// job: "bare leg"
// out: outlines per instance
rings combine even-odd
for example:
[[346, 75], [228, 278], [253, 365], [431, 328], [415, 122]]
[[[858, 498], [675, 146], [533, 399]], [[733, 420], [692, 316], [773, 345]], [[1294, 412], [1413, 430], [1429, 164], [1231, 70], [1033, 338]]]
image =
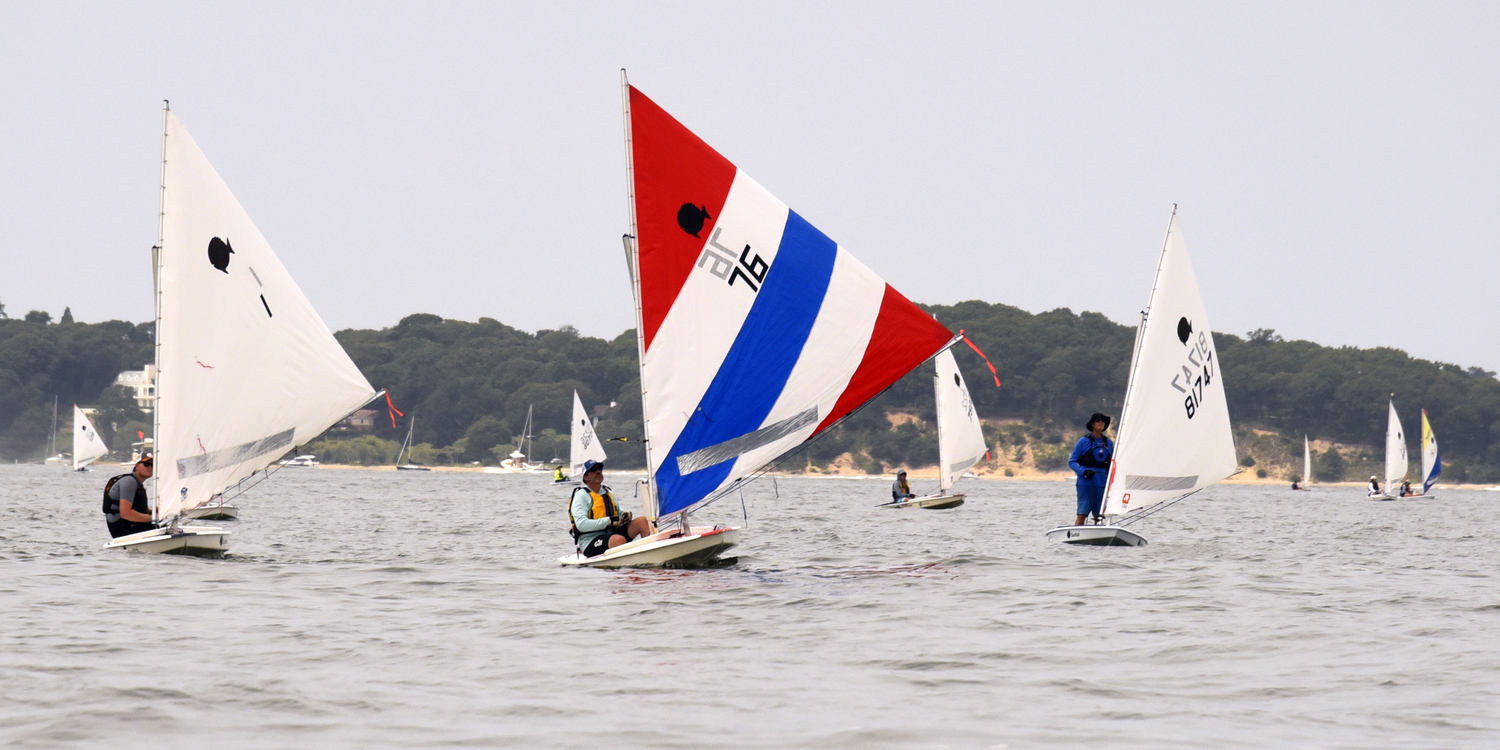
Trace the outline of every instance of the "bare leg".
[[632, 519], [627, 528], [627, 535], [630, 539], [634, 539], [650, 535], [656, 532], [648, 518], [638, 517]]
[[1074, 526], [1080, 526], [1084, 525], [1088, 514], [1077, 514]]
[[608, 545], [609, 548], [613, 548], [625, 544], [628, 540], [623, 536], [619, 534], [612, 534], [609, 540]]

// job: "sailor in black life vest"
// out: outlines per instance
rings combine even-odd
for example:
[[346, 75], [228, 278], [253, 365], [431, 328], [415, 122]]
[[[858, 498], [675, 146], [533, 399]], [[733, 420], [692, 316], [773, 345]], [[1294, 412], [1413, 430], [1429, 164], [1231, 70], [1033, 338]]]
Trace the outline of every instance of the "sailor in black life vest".
[[580, 552], [586, 557], [593, 557], [636, 538], [654, 534], [655, 530], [649, 520], [644, 518], [633, 518], [630, 512], [620, 510], [609, 488], [602, 484], [604, 464], [590, 459], [584, 464], [582, 476], [583, 486], [574, 489], [570, 502], [571, 532]]
[[147, 452], [136, 463], [132, 472], [111, 478], [106, 485], [103, 496], [103, 510], [111, 537], [119, 537], [157, 528], [153, 522], [144, 483], [153, 475], [153, 455]]
[[1069, 459], [1069, 465], [1077, 474], [1077, 513], [1074, 525], [1083, 525], [1088, 516], [1092, 515], [1097, 523], [1102, 511], [1102, 504], [1106, 487], [1109, 467], [1114, 447], [1113, 442], [1103, 434], [1111, 422], [1111, 417], [1101, 413], [1094, 413], [1086, 424], [1089, 433], [1079, 439]]

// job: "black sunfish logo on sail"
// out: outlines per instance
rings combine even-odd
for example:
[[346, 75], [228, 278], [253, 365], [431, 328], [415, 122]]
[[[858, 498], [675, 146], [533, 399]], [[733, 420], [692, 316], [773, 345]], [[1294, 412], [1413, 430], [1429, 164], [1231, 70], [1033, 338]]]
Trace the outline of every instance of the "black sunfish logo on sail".
[[1183, 345], [1187, 345], [1193, 331], [1192, 323], [1184, 317], [1181, 317], [1177, 325], [1177, 335], [1180, 341]]
[[209, 261], [213, 267], [222, 272], [228, 274], [227, 268], [230, 262], [230, 256], [234, 251], [228, 240], [215, 237], [209, 241], [207, 252]]
[[706, 220], [710, 220], [714, 217], [709, 215], [705, 204], [697, 206], [691, 203], [684, 203], [679, 209], [677, 215], [677, 223], [682, 230], [695, 237], [699, 237]]

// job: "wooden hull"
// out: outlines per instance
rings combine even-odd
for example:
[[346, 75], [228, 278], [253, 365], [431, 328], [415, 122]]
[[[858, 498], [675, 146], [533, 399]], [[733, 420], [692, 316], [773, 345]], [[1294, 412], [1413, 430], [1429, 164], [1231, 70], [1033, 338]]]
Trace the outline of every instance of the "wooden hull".
[[1093, 546], [1144, 546], [1148, 543], [1144, 537], [1124, 527], [1100, 525], [1085, 525], [1081, 526], [1064, 526], [1055, 528], [1047, 532], [1047, 540], [1069, 544]]
[[737, 545], [740, 539], [740, 528], [724, 528], [681, 535], [677, 530], [667, 531], [639, 539], [611, 549], [604, 554], [589, 558], [578, 553], [560, 558], [558, 563], [570, 567], [623, 568], [685, 568], [704, 567], [716, 561], [724, 552]]
[[200, 526], [183, 526], [174, 531], [155, 529], [117, 538], [105, 545], [105, 549], [114, 549], [163, 554], [177, 554], [201, 556], [220, 556], [227, 550], [230, 533], [216, 527]]

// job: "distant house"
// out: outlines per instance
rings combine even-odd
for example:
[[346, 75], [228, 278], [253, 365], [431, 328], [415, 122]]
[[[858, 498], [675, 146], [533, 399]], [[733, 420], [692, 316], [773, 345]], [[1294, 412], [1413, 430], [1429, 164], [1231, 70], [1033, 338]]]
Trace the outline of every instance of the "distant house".
[[155, 390], [156, 384], [156, 368], [154, 364], [147, 364], [142, 371], [125, 371], [118, 374], [114, 384], [132, 389], [138, 408], [147, 413], [151, 412], [156, 396]]
[[368, 409], [361, 409], [335, 424], [332, 430], [339, 431], [368, 431], [373, 430], [376, 416], [380, 414], [378, 410]]

